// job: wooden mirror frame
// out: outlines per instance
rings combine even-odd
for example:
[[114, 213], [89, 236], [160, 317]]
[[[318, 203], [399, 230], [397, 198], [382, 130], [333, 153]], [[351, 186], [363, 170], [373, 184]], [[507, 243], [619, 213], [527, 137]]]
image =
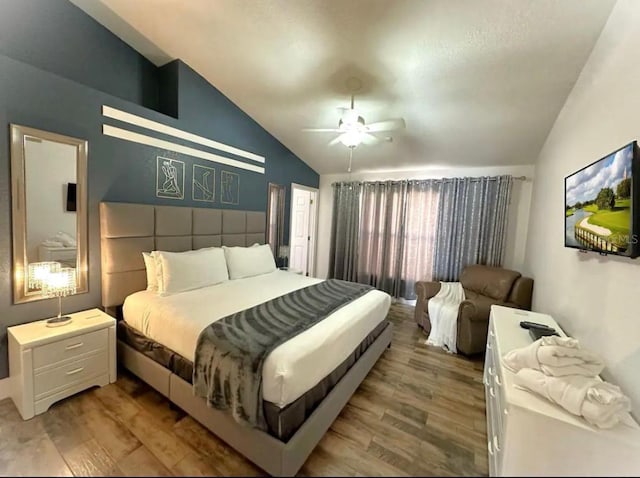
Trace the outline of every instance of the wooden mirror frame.
[[27, 221], [25, 175], [25, 141], [30, 137], [70, 145], [76, 147], [76, 236], [77, 246], [76, 265], [76, 294], [88, 292], [88, 278], [87, 183], [87, 164], [88, 142], [84, 140], [10, 123], [11, 137], [12, 236], [13, 244], [13, 278], [14, 300], [15, 304], [23, 303], [46, 299], [39, 291], [29, 292], [26, 287], [27, 282], [26, 275], [28, 270], [27, 249], [26, 241], [27, 237]]

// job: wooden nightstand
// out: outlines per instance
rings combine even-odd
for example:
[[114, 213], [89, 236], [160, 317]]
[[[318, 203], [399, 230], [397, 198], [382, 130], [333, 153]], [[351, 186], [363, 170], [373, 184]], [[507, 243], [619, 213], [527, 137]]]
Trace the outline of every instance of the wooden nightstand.
[[8, 328], [9, 359], [11, 388], [11, 396], [22, 417], [26, 420], [46, 411], [55, 402], [95, 385], [103, 386], [116, 381], [116, 323], [115, 319], [98, 309], [92, 309], [71, 314], [72, 321], [64, 326], [48, 328], [43, 320]]

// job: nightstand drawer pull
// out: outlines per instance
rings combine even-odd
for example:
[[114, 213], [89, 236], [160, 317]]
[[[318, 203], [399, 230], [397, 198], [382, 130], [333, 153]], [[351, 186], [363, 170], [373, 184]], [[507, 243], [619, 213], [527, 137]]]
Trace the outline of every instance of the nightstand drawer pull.
[[499, 445], [498, 437], [499, 436], [495, 435], [493, 437], [493, 448], [496, 453], [501, 451], [501, 449]]
[[83, 346], [84, 345], [83, 342], [80, 342], [75, 344], [66, 346], [66, 350], [70, 350], [78, 348]]
[[79, 367], [79, 368], [66, 372], [66, 375], [73, 375], [77, 373], [82, 372], [84, 369], [84, 367]]

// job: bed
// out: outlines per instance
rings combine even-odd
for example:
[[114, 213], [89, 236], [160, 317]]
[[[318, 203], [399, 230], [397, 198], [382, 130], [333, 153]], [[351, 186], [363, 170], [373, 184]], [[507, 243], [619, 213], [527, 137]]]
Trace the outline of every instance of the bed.
[[257, 212], [103, 202], [100, 206], [102, 258], [102, 295], [104, 308], [114, 315], [123, 317], [118, 326], [118, 354], [122, 364], [245, 456], [272, 475], [294, 475], [299, 469], [391, 340], [391, 325], [385, 319], [390, 303], [389, 295], [374, 290], [340, 308], [322, 321], [276, 348], [266, 359], [262, 373], [264, 410], [269, 429], [264, 431], [239, 424], [227, 413], [208, 407], [205, 400], [194, 395], [190, 379], [193, 365], [195, 344], [201, 331], [213, 321], [298, 289], [312, 285], [322, 281], [281, 270], [264, 275], [229, 281], [216, 285], [163, 297], [146, 290], [146, 275], [141, 252], [157, 249], [177, 252], [211, 246], [246, 246], [264, 242], [265, 214]]

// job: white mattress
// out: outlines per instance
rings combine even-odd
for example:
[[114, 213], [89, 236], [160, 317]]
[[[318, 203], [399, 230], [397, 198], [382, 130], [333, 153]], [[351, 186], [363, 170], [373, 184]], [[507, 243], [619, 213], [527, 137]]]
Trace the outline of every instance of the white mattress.
[[[143, 334], [193, 362], [197, 340], [201, 331], [213, 322], [231, 314], [254, 306], [297, 289], [321, 282], [321, 280], [303, 276], [290, 272], [278, 270], [272, 273], [254, 277], [229, 281], [213, 286], [163, 297], [148, 291], [135, 292], [125, 300], [123, 311], [124, 319], [129, 325]], [[364, 339], [387, 315], [391, 300], [389, 294], [374, 290], [341, 308], [319, 323], [276, 348], [266, 359], [263, 368], [263, 399], [283, 407], [294, 401], [314, 386], [345, 360]]]

